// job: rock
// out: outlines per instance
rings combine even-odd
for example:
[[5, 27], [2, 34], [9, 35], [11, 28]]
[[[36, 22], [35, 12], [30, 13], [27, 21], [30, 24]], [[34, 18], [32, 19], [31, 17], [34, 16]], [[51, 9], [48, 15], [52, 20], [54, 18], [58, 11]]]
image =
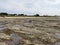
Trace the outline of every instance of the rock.
[[29, 23], [24, 23], [24, 25], [25, 27], [34, 28], [33, 24]]
[[57, 39], [52, 35], [46, 35], [46, 34], [40, 37], [40, 38], [43, 43], [53, 43], [57, 42]]
[[4, 42], [0, 42], [0, 45], [9, 45]]
[[11, 37], [10, 36], [3, 33], [0, 33], [0, 38], [7, 39], [8, 41]]
[[20, 28], [20, 26], [19, 25], [15, 25], [10, 28], [14, 30], [19, 30]]
[[13, 32], [14, 34], [14, 31], [10, 29], [6, 28], [5, 30], [4, 28], [2, 32], [8, 35], [12, 34]]

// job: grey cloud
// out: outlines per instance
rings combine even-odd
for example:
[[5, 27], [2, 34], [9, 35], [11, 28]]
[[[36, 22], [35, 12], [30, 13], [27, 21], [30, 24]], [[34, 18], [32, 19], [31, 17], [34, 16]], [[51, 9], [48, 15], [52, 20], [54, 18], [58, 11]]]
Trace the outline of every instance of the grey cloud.
[[42, 14], [60, 14], [60, 5], [59, 7], [60, 3], [60, 0], [0, 0], [0, 12], [4, 11], [10, 13], [18, 13], [31, 14], [37, 14], [35, 13]]

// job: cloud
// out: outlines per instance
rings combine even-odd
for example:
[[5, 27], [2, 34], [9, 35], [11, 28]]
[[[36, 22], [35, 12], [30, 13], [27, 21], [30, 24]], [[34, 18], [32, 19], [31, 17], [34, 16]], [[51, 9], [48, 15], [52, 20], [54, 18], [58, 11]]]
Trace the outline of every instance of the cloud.
[[60, 3], [60, 0], [0, 0], [0, 12], [4, 12], [13, 13], [17, 13], [18, 15], [18, 13], [31, 14], [37, 14], [35, 13], [42, 14], [54, 14], [52, 15], [56, 14], [60, 14], [60, 5], [59, 7]]

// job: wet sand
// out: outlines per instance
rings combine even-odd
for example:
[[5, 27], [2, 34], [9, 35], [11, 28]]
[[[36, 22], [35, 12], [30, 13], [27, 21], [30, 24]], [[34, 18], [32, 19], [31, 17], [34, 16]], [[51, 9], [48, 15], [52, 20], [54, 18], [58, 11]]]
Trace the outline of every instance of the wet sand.
[[[60, 45], [59, 43], [60, 42], [60, 17], [0, 17], [0, 28], [2, 30], [0, 34], [0, 40], [1, 42], [5, 42], [6, 43], [6, 45], [20, 45], [21, 44], [21, 45]], [[4, 38], [3, 35], [7, 37]], [[17, 42], [15, 42], [15, 39]], [[2, 35], [1, 33], [3, 33]], [[2, 26], [3, 25], [3, 26]], [[2, 29], [1, 28], [2, 28]]]

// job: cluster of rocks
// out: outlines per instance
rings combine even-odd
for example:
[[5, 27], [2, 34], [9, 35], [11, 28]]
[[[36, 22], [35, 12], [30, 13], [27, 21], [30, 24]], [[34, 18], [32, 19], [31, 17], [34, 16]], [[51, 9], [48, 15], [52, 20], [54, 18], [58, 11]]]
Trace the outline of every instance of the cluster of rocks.
[[[25, 27], [22, 29], [17, 26], [12, 26], [12, 28], [9, 29], [7, 28], [3, 30], [0, 34], [0, 38], [1, 38], [1, 40], [3, 40], [3, 43], [5, 41], [6, 43], [11, 45], [12, 44], [12, 45], [15, 45], [15, 44], [30, 45], [31, 44], [31, 45], [45, 45], [46, 44], [54, 43], [58, 41], [58, 39], [54, 37], [54, 35], [50, 33], [48, 33], [44, 31], [41, 31], [41, 30], [39, 31], [39, 30], [34, 29], [33, 30], [29, 28], [26, 29], [26, 27]], [[14, 27], [16, 27], [14, 28]], [[15, 28], [16, 28], [16, 29]], [[4, 40], [3, 39], [4, 39]], [[10, 43], [9, 43], [10, 42]]]
[[[59, 39], [55, 36], [55, 34], [57, 32], [58, 34], [59, 30], [57, 30], [53, 28], [54, 25], [57, 28], [56, 25], [57, 22], [54, 23], [54, 22], [51, 21], [52, 23], [48, 24], [50, 22], [46, 20], [46, 21], [43, 20], [44, 21], [36, 19], [33, 20], [31, 19], [31, 20], [23, 19], [21, 20], [21, 19], [18, 19], [18, 20], [17, 19], [11, 20], [10, 21], [6, 21], [6, 24], [5, 24], [5, 29], [2, 30], [2, 31], [0, 31], [0, 45], [47, 45], [48, 44], [54, 43], [57, 42]], [[51, 25], [51, 24], [53, 24]], [[51, 26], [52, 26], [52, 27]], [[57, 34], [56, 34], [57, 35]]]

